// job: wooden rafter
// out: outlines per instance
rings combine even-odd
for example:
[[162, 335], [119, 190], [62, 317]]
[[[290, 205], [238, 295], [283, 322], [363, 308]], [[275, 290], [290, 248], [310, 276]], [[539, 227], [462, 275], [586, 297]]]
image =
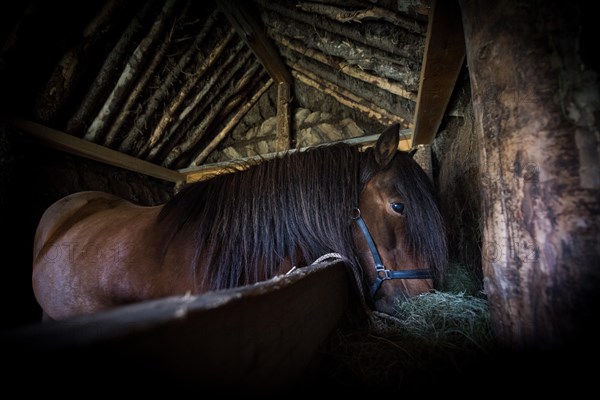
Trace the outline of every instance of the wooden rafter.
[[240, 37], [251, 49], [265, 68], [271, 77], [278, 83], [282, 83], [292, 84], [292, 77], [276, 48], [264, 32], [263, 28], [247, 2], [235, 0], [217, 0], [217, 4], [219, 8], [227, 17], [238, 33]]
[[298, 40], [291, 39], [282, 35], [277, 32], [273, 32], [272, 35], [274, 40], [281, 45], [292, 50], [297, 53], [317, 61], [343, 73], [351, 77], [376, 86], [381, 89], [393, 94], [413, 101], [417, 101], [417, 95], [405, 88], [401, 83], [393, 81], [384, 77], [380, 77], [358, 67], [354, 66], [340, 58], [329, 56], [324, 53], [308, 47], [303, 44]]
[[293, 79], [291, 74], [272, 41], [266, 36], [264, 28], [255, 14], [246, 2], [237, 0], [217, 0], [218, 7], [227, 17], [242, 39], [250, 48], [267, 71], [269, 75], [278, 85], [277, 115], [278, 119], [277, 140], [277, 148], [282, 151], [290, 148], [292, 143], [291, 130], [291, 94], [293, 90]]
[[273, 82], [271, 79], [264, 85], [246, 102], [238, 110], [229, 120], [223, 130], [217, 134], [215, 138], [201, 151], [199, 155], [194, 158], [191, 163], [192, 166], [196, 166], [202, 164], [213, 150], [220, 144], [234, 127], [241, 120], [268, 89], [272, 84]]
[[111, 149], [76, 137], [28, 120], [18, 118], [14, 118], [10, 121], [16, 128], [25, 133], [46, 146], [72, 154], [97, 161], [107, 164], [171, 182], [178, 183], [184, 180], [184, 175], [176, 171], [159, 166], [148, 162]]
[[292, 72], [293, 76], [301, 82], [333, 97], [340, 103], [352, 109], [363, 113], [370, 118], [378, 121], [384, 125], [388, 125], [394, 123], [398, 123], [404, 128], [410, 127], [410, 123], [403, 118], [386, 110], [368, 102], [359, 96], [346, 90], [331, 82], [323, 80], [317, 75], [296, 64]]
[[427, 33], [425, 52], [421, 69], [421, 76], [414, 121], [413, 147], [420, 144], [430, 144], [437, 133], [465, 59], [465, 47], [463, 30], [459, 5], [455, 0], [433, 1]]

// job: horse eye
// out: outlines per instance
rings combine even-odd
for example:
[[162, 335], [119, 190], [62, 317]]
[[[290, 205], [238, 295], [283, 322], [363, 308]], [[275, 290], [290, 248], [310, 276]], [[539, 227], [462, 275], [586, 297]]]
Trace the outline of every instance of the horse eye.
[[391, 203], [392, 210], [400, 214], [403, 214], [405, 208], [403, 203]]

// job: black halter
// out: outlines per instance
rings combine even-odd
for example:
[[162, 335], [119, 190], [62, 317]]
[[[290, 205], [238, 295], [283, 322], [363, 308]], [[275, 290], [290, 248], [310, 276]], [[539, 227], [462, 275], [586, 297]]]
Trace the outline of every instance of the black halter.
[[395, 271], [386, 269], [381, 260], [381, 259], [371, 235], [361, 215], [360, 209], [354, 209], [355, 214], [352, 218], [356, 220], [364, 235], [367, 242], [375, 263], [376, 275], [376, 279], [370, 289], [370, 295], [372, 299], [378, 291], [385, 280], [394, 279], [431, 279], [432, 275], [429, 269], [418, 269]]

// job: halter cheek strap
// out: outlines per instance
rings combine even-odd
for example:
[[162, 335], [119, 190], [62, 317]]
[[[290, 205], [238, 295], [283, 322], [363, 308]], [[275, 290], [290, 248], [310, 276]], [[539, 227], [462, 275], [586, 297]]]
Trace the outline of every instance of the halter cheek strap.
[[370, 296], [373, 298], [378, 291], [385, 280], [394, 279], [431, 279], [432, 275], [429, 269], [416, 269], [395, 271], [386, 269], [382, 262], [374, 241], [361, 215], [360, 209], [356, 208], [354, 211], [353, 219], [356, 220], [366, 240], [372, 255], [375, 264], [376, 274], [376, 278], [370, 289]]

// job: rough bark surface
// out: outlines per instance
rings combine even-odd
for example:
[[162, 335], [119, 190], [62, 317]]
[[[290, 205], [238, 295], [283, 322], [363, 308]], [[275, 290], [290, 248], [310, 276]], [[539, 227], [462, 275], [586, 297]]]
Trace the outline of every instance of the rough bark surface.
[[483, 268], [485, 289], [489, 297], [494, 328], [500, 339], [508, 345], [525, 348], [545, 348], [574, 342], [589, 329], [588, 322], [596, 317], [598, 296], [600, 244], [600, 187], [598, 183], [599, 133], [597, 117], [599, 103], [597, 74], [585, 62], [584, 54], [587, 50], [579, 34], [582, 30], [582, 16], [587, 12], [575, 3], [533, 1], [519, 5], [509, 1], [486, 1], [462, 0], [461, 4], [467, 49], [476, 130], [481, 142], [480, 153], [484, 226], [483, 239]]

